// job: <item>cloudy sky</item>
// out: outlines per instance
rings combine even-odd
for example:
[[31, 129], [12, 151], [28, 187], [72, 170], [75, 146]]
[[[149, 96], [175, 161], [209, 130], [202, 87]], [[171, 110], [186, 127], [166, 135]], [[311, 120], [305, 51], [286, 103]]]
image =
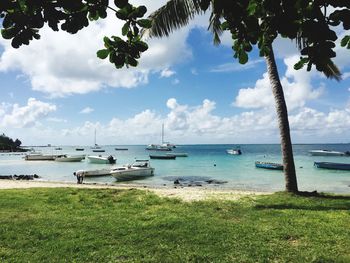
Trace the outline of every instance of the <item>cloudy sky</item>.
[[[206, 30], [208, 17], [198, 17], [187, 27], [176, 32], [168, 38], [148, 40], [150, 48], [143, 56], [139, 68], [116, 70], [111, 64], [96, 57], [96, 51], [103, 47], [103, 37], [120, 34], [121, 23], [111, 14], [107, 19], [94, 23], [74, 36], [64, 32], [56, 33], [45, 27], [41, 32], [41, 39], [19, 49], [12, 49], [8, 40], [0, 39], [0, 74], [1, 82], [0, 105], [0, 131], [13, 138], [18, 138], [26, 145], [92, 145], [94, 140], [94, 130], [97, 129], [97, 143], [102, 144], [138, 144], [161, 143], [161, 123], [165, 123], [165, 140], [180, 144], [217, 143], [279, 143], [279, 137], [273, 99], [266, 71], [265, 61], [253, 50], [247, 65], [241, 65], [233, 58], [231, 37], [224, 35], [220, 47], [213, 46], [211, 34]], [[336, 62], [343, 72], [343, 81], [328, 80], [317, 72], [295, 71], [292, 66], [298, 59], [298, 53], [294, 43], [279, 38], [274, 44], [279, 70], [287, 101], [293, 143], [350, 142], [350, 50], [338, 48]], [[151, 12], [166, 1], [154, 0], [146, 4]]]

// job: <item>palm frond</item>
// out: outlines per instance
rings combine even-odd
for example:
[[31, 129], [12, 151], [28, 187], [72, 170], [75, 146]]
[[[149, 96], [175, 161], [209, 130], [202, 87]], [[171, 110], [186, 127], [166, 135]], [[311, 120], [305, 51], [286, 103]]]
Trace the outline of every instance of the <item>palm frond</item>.
[[339, 81], [343, 78], [341, 78], [341, 73], [337, 66], [334, 63], [331, 59], [327, 59], [327, 61], [325, 61], [322, 67], [322, 71], [327, 78], [335, 79], [335, 80]]
[[221, 16], [218, 14], [216, 14], [212, 13], [210, 17], [210, 21], [208, 29], [209, 30], [213, 33], [214, 37], [213, 41], [214, 43], [214, 45], [218, 45], [221, 43], [220, 36], [222, 35], [223, 31], [221, 27], [221, 19], [220, 21]]
[[142, 33], [143, 35], [147, 34], [151, 37], [160, 37], [167, 36], [175, 30], [184, 26], [188, 24], [191, 19], [197, 14], [201, 14], [202, 12], [200, 5], [201, 0], [170, 0], [163, 6], [150, 15], [149, 18], [152, 22], [152, 27], [143, 31]]

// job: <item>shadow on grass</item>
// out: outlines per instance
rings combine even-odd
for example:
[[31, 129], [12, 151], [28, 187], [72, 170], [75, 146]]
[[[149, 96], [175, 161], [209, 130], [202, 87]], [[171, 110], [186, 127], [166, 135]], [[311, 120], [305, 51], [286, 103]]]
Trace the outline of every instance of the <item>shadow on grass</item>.
[[311, 192], [303, 191], [305, 192], [299, 191], [297, 195], [296, 193], [296, 196], [307, 197], [314, 197], [326, 199], [335, 200], [350, 200], [350, 195], [332, 195], [323, 193], [319, 193], [316, 191]]
[[312, 192], [300, 192], [297, 194], [281, 193], [277, 193], [277, 195], [286, 197], [281, 204], [281, 198], [278, 202], [274, 203], [274, 199], [271, 199], [261, 200], [263, 203], [255, 205], [255, 209], [268, 209], [291, 210], [299, 210], [322, 211], [340, 210], [349, 211], [350, 209], [350, 195], [334, 195], [322, 193], [319, 193], [316, 191]]

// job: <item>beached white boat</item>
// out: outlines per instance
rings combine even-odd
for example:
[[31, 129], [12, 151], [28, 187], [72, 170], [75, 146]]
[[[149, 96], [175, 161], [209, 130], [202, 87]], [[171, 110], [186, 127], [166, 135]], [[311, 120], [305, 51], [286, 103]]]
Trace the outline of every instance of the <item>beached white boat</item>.
[[314, 156], [344, 156], [348, 154], [344, 152], [343, 152], [327, 150], [312, 150], [308, 152], [310, 153], [310, 154]]
[[60, 162], [80, 162], [85, 159], [85, 155], [65, 155], [61, 156], [57, 157], [56, 156], [55, 161]]
[[109, 169], [97, 169], [93, 170], [79, 170], [73, 173], [75, 176], [79, 175], [85, 177], [93, 177], [106, 176], [111, 175], [110, 171], [112, 171]]
[[108, 156], [103, 156], [99, 155], [97, 156], [87, 156], [88, 160], [92, 163], [99, 164], [115, 164], [116, 162], [116, 160], [112, 155]]
[[154, 168], [150, 166], [149, 160], [137, 160], [131, 165], [126, 165], [118, 167], [116, 167], [110, 170], [111, 175], [117, 179], [118, 181], [127, 180], [131, 180], [140, 179], [146, 177], [155, 175], [154, 174]]
[[58, 157], [62, 155], [48, 155], [39, 153], [35, 153], [33, 154], [29, 154], [24, 157], [26, 159], [24, 160], [33, 161], [44, 161], [42, 160], [49, 161], [53, 161]]
[[242, 153], [240, 149], [228, 149], [225, 151], [229, 154], [234, 155], [241, 155]]

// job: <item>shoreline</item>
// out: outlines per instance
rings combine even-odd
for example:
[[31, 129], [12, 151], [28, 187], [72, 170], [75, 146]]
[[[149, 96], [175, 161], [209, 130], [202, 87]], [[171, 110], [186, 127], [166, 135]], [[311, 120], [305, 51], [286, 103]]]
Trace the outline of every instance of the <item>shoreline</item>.
[[5, 180], [0, 180], [0, 190], [17, 189], [40, 188], [71, 188], [94, 189], [134, 189], [150, 191], [161, 197], [179, 198], [184, 201], [218, 200], [237, 200], [243, 197], [249, 196], [252, 197], [259, 195], [268, 195], [273, 193], [271, 192], [253, 191], [230, 189], [221, 189], [203, 186], [201, 187], [185, 187], [175, 186], [171, 187], [167, 186], [161, 187], [154, 187], [145, 185], [121, 184], [115, 185], [104, 183], [86, 183], [80, 184], [69, 182], [47, 181], [40, 181], [32, 180], [28, 181], [20, 180]]

